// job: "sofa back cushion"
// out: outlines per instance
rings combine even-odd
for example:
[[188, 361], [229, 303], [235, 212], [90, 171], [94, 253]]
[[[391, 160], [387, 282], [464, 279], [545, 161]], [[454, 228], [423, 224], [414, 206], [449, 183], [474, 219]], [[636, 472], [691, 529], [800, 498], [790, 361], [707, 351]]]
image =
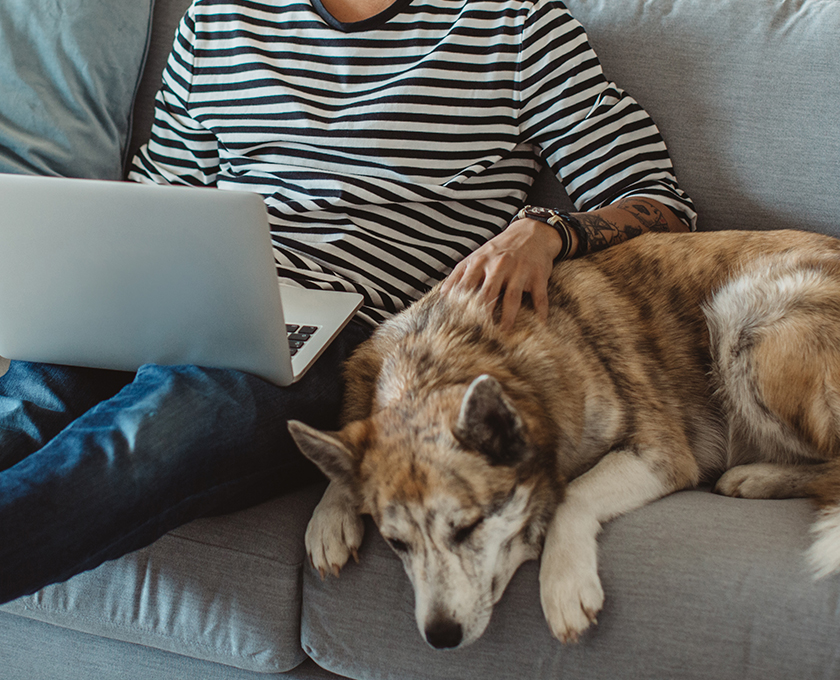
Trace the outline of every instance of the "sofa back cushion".
[[840, 3], [836, 0], [628, 0], [566, 0], [571, 13], [584, 25], [609, 77], [631, 93], [653, 115], [669, 147], [680, 183], [697, 204], [700, 229], [744, 228], [759, 229], [795, 227], [840, 235], [840, 85]]
[[145, 58], [150, 32], [153, 0], [3, 0], [0, 6], [0, 172], [24, 173], [112, 179], [121, 179], [131, 131], [131, 112]]

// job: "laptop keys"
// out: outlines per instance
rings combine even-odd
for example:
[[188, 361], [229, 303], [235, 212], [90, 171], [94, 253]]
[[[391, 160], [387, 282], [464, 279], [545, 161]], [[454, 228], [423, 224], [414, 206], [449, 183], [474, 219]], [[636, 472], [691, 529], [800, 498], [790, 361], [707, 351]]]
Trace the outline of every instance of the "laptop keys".
[[286, 329], [288, 338], [290, 353], [293, 357], [297, 353], [318, 329], [317, 326], [293, 324], [286, 324]]

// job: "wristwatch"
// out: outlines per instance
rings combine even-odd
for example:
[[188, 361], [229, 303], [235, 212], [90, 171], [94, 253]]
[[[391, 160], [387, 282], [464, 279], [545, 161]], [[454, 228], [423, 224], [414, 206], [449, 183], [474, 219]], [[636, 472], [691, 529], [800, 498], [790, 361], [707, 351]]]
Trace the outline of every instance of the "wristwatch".
[[582, 256], [587, 254], [589, 246], [583, 227], [577, 219], [568, 213], [556, 209], [527, 205], [520, 210], [515, 219], [523, 219], [528, 218], [545, 223], [555, 229], [560, 236], [563, 244], [561, 252], [557, 259], [559, 260], [567, 258], [572, 248], [571, 232], [575, 232], [578, 238], [578, 247], [575, 256]]

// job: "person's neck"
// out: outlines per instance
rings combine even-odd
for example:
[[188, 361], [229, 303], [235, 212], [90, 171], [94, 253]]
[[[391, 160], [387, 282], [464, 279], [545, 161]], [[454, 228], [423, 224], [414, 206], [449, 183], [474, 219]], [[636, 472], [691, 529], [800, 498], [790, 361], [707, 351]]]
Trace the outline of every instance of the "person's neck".
[[321, 0], [324, 7], [335, 19], [343, 23], [351, 23], [363, 21], [376, 15], [388, 8], [396, 0]]

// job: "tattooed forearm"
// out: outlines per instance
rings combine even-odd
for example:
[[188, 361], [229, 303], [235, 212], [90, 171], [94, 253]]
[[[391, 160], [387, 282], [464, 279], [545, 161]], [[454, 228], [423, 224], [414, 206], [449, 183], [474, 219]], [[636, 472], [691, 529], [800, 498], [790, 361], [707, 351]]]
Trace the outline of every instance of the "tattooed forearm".
[[593, 212], [575, 215], [585, 231], [590, 252], [601, 250], [639, 235], [643, 232], [640, 227], [629, 224], [624, 224], [597, 213]]
[[641, 198], [631, 198], [618, 201], [617, 205], [625, 210], [635, 217], [648, 231], [661, 232], [666, 232], [670, 230], [667, 220], [660, 206], [651, 201]]
[[602, 209], [584, 213], [575, 213], [575, 216], [583, 228], [588, 244], [588, 252], [599, 251], [638, 236], [647, 231], [658, 232], [676, 231], [682, 225], [671, 212], [661, 204], [653, 200], [642, 197], [628, 197]]

